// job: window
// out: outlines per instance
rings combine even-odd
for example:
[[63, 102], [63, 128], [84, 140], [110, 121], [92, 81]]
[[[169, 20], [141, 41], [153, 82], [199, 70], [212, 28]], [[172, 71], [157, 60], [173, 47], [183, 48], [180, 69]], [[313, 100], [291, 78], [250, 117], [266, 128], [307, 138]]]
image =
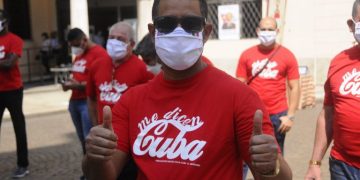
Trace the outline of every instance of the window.
[[256, 38], [257, 36], [256, 32], [256, 28], [262, 16], [261, 7], [261, 0], [208, 0], [208, 11], [209, 9], [208, 18], [208, 22], [212, 23], [213, 25], [213, 32], [210, 38], [213, 39], [218, 39], [218, 6], [221, 5], [235, 4], [239, 4], [240, 10], [240, 22], [241, 26], [240, 33], [240, 37], [241, 39], [248, 38]]
[[31, 26], [29, 10], [29, 1], [27, 0], [4, 0], [4, 9], [8, 12], [10, 20], [9, 23], [9, 30], [14, 33], [20, 36], [21, 38], [26, 39], [31, 39]]

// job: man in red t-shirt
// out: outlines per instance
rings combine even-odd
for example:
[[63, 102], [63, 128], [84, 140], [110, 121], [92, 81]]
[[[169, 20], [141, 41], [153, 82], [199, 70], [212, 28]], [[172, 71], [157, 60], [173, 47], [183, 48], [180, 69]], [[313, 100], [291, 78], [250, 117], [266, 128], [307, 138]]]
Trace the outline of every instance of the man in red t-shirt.
[[88, 134], [90, 129], [92, 125], [89, 114], [87, 103], [87, 99], [85, 87], [86, 86], [89, 72], [89, 68], [93, 62], [97, 59], [102, 58], [108, 58], [106, 50], [100, 46], [94, 43], [87, 37], [83, 31], [77, 28], [75, 28], [70, 30], [67, 36], [68, 41], [71, 47], [72, 52], [75, 57], [72, 68], [72, 78], [68, 81], [62, 83], [63, 90], [66, 91], [70, 89], [72, 92], [70, 99], [68, 108], [78, 136], [81, 142], [83, 150], [83, 153], [85, 153], [85, 139]]
[[[236, 72], [236, 76], [239, 80], [248, 84], [252, 89], [256, 91], [265, 105], [273, 125], [276, 138], [283, 153], [284, 147], [285, 135], [291, 128], [293, 124], [295, 114], [300, 97], [298, 64], [293, 54], [285, 47], [276, 43], [276, 36], [278, 31], [275, 19], [267, 17], [261, 20], [257, 29], [258, 36], [261, 43], [244, 51], [240, 57]], [[287, 97], [287, 88], [289, 88], [289, 100]]]
[[[108, 106], [113, 107], [115, 103], [119, 101], [123, 95], [125, 93], [134, 86], [147, 82], [155, 76], [151, 72], [147, 71], [146, 64], [131, 52], [134, 46], [133, 30], [130, 24], [123, 22], [118, 22], [111, 27], [109, 31], [109, 36], [107, 42], [107, 52], [111, 58], [100, 58], [91, 66], [88, 81], [87, 90], [90, 114], [94, 125], [101, 124], [102, 122], [102, 110], [104, 106]], [[128, 162], [122, 174], [120, 174], [119, 179], [135, 179], [138, 170], [132, 160]]]
[[331, 179], [360, 179], [360, 110], [360, 32], [360, 1], [356, 0], [353, 5], [352, 18], [347, 21], [349, 28], [353, 34], [358, 44], [351, 48], [343, 51], [332, 60], [328, 71], [327, 79], [324, 86], [325, 93], [323, 109], [318, 118], [317, 123], [314, 147], [307, 174], [305, 180], [321, 180], [321, 172], [320, 168], [321, 162], [330, 144], [333, 140], [333, 145], [331, 149], [329, 162]]
[[8, 31], [8, 19], [7, 14], [4, 10], [0, 10], [0, 128], [1, 125], [3, 114], [6, 108], [10, 113], [10, 114], [14, 128], [16, 140], [17, 148], [17, 168], [13, 174], [13, 178], [20, 178], [26, 176], [29, 172], [27, 168], [29, 164], [28, 157], [27, 137], [26, 132], [26, 126], [25, 119], [22, 108], [23, 96], [23, 85], [19, 68], [18, 63], [19, 59], [22, 55], [23, 43], [22, 39], [16, 35]]
[[[196, 1], [192, 0], [155, 0], [153, 6], [153, 24], [148, 25], [150, 33], [154, 39], [156, 51], [163, 65], [163, 71], [150, 82], [130, 89], [113, 108], [113, 115], [108, 107], [104, 108], [103, 124], [93, 128], [87, 139], [87, 154], [83, 162], [84, 172], [89, 179], [115, 179], [117, 174], [122, 171], [123, 165], [131, 155], [139, 168], [138, 179], [242, 179], [242, 160], [248, 162], [256, 178], [291, 180], [291, 171], [279, 151], [267, 113], [257, 94], [237, 80], [212, 66], [207, 65], [200, 58], [206, 41], [211, 33], [212, 25], [206, 23], [205, 18], [207, 14], [207, 4], [205, 0]], [[265, 112], [264, 119], [261, 111]]]
[[147, 82], [155, 76], [146, 69], [146, 64], [131, 52], [134, 46], [133, 33], [131, 25], [124, 22], [118, 22], [110, 28], [107, 44], [107, 52], [109, 56], [98, 59], [91, 67], [89, 73], [89, 77], [87, 87], [86, 86], [91, 117], [94, 125], [101, 124], [102, 122], [102, 110], [105, 105], [112, 107], [121, 97], [129, 89], [133, 86]]

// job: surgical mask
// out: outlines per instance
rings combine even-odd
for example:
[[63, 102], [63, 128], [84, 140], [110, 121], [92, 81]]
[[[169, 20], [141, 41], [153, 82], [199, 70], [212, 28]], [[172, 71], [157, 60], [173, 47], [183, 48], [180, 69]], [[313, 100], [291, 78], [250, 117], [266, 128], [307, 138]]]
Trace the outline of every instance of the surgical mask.
[[155, 48], [158, 55], [162, 62], [166, 65], [172, 69], [177, 70], [183, 70], [187, 69], [195, 64], [199, 58], [203, 51], [203, 38], [202, 31], [197, 33], [193, 34], [186, 32], [182, 27], [177, 27], [173, 32], [166, 34], [160, 32], [156, 29], [155, 36]]
[[128, 44], [122, 41], [120, 41], [116, 39], [108, 39], [106, 47], [108, 53], [110, 57], [114, 60], [116, 60], [124, 58], [127, 54], [127, 50]]
[[76, 56], [79, 56], [83, 54], [84, 53], [84, 49], [79, 47], [72, 46], [71, 49], [72, 54]]
[[161, 64], [157, 63], [156, 64], [151, 66], [152, 65], [147, 65], [147, 70], [155, 75], [159, 74], [161, 70]]
[[5, 19], [4, 21], [0, 21], [0, 31], [1, 33], [4, 29], [4, 26], [3, 25], [6, 21]]
[[258, 35], [260, 37], [258, 37], [262, 45], [267, 46], [269, 46], [275, 43], [277, 33], [275, 32], [277, 31], [260, 31]]
[[354, 36], [357, 42], [360, 42], [360, 22], [355, 22], [353, 19], [353, 21], [355, 25], [355, 29]]

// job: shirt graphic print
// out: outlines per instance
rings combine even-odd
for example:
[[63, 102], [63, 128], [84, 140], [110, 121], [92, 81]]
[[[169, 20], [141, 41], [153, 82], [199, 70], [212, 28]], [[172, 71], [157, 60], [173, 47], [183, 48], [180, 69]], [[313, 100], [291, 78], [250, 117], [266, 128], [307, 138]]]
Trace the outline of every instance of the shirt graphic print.
[[[133, 151], [135, 155], [142, 156], [147, 155], [153, 158], [157, 158], [155, 161], [159, 163], [173, 163], [194, 166], [200, 166], [200, 164], [193, 163], [203, 155], [203, 149], [207, 143], [207, 142], [201, 139], [186, 139], [186, 134], [199, 130], [204, 124], [204, 123], [199, 116], [189, 117], [182, 113], [182, 108], [178, 107], [166, 113], [161, 118], [156, 112], [150, 117], [146, 117], [138, 123], [139, 133], [133, 145]], [[175, 129], [175, 135], [169, 137], [169, 132], [173, 129]]]

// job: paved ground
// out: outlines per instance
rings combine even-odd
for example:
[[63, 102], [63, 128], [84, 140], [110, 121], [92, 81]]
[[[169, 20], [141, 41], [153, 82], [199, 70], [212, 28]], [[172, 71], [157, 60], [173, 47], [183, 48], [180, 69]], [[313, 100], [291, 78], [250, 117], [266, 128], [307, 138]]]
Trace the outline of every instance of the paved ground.
[[[66, 110], [66, 102], [69, 94], [64, 93], [54, 86], [40, 88], [36, 90], [29, 90], [25, 93], [24, 108], [28, 109], [27, 113], [27, 126], [30, 155], [30, 168], [31, 174], [24, 179], [31, 180], [45, 180], [49, 179], [60, 180], [65, 180], [78, 179], [81, 174], [80, 164], [81, 162], [81, 149], [78, 142], [73, 125]], [[299, 180], [303, 179], [307, 169], [308, 160], [310, 159], [313, 144], [314, 132], [316, 124], [316, 117], [321, 108], [319, 105], [312, 109], [299, 111], [296, 116], [296, 124], [292, 131], [288, 134], [285, 147], [285, 157], [292, 169], [295, 180]], [[9, 120], [5, 120], [2, 125], [0, 140], [0, 180], [4, 180], [9, 179], [11, 172], [15, 167], [16, 162], [15, 149], [15, 139], [12, 124]], [[327, 157], [323, 162], [323, 179], [329, 179]], [[49, 106], [52, 111], [47, 111]], [[33, 106], [31, 111], [31, 108], [26, 106]]]

